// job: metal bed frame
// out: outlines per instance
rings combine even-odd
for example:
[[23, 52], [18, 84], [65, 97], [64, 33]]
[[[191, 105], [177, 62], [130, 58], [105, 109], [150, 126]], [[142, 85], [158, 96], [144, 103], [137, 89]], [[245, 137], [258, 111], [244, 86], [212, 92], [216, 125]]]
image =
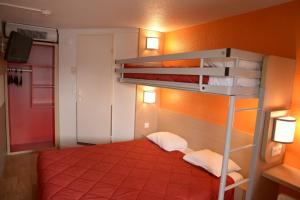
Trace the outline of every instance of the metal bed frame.
[[[164, 87], [177, 89], [209, 93], [213, 94], [229, 96], [229, 102], [226, 127], [226, 135], [224, 147], [224, 154], [222, 164], [222, 170], [219, 189], [218, 200], [223, 200], [226, 191], [247, 183], [246, 199], [251, 200], [254, 186], [254, 181], [256, 170], [256, 165], [259, 152], [258, 144], [260, 144], [264, 113], [262, 108], [264, 96], [264, 91], [262, 86], [256, 87], [244, 87], [236, 86], [237, 80], [238, 77], [262, 79], [262, 66], [260, 71], [249, 70], [238, 68], [240, 60], [244, 60], [248, 61], [257, 62], [263, 65], [264, 55], [242, 50], [229, 48], [221, 49], [174, 54], [155, 56], [133, 58], [116, 60], [116, 64], [122, 66], [115, 71], [120, 74], [120, 82], [145, 85], [160, 87]], [[251, 144], [231, 149], [230, 145], [231, 141], [234, 116], [234, 112], [244, 112], [246, 111], [257, 111], [256, 126], [253, 140], [253, 144]], [[252, 147], [252, 156], [249, 169], [249, 177], [230, 185], [226, 186], [226, 180], [230, 153], [241, 151]], [[199, 75], [199, 83], [188, 83], [139, 79], [124, 78], [124, 73], [162, 74], [193, 75]], [[200, 59], [200, 66], [196, 68], [166, 68], [162, 67], [148, 68], [124, 68], [124, 64], [133, 64], [151, 62], [182, 60], [187, 60], [190, 59]], [[233, 77], [233, 86], [215, 86], [204, 84], [202, 84], [202, 77], [205, 75], [223, 77]], [[234, 67], [204, 68], [204, 64], [207, 59], [215, 59], [227, 61], [232, 59], [235, 63]], [[252, 108], [235, 108], [235, 101], [240, 98], [258, 98], [259, 100], [258, 107]]]

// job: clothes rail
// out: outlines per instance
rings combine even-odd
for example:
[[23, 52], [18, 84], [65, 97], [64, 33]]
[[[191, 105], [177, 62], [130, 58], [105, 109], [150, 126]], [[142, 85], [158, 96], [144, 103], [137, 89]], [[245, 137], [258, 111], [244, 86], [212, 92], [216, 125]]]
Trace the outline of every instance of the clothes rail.
[[32, 73], [32, 69], [18, 68], [10, 68], [12, 67], [6, 69], [8, 70], [6, 71], [11, 72], [27, 72]]

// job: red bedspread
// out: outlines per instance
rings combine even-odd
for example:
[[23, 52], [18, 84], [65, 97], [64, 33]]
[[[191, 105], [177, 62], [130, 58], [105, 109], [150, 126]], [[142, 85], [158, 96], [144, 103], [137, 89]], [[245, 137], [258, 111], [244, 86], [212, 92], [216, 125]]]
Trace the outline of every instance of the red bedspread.
[[[158, 200], [162, 199], [167, 200], [204, 200], [217, 199], [219, 183], [219, 179], [211, 175], [202, 169], [189, 164], [182, 159], [183, 154], [180, 152], [166, 152], [148, 140], [139, 140], [135, 141], [92, 146], [40, 152], [38, 162], [39, 186], [40, 199], [73, 200], [81, 199], [82, 200], [109, 200], [119, 199], [122, 200]], [[225, 199], [233, 199], [233, 191], [227, 191]], [[233, 183], [232, 179], [228, 176], [227, 184]]]

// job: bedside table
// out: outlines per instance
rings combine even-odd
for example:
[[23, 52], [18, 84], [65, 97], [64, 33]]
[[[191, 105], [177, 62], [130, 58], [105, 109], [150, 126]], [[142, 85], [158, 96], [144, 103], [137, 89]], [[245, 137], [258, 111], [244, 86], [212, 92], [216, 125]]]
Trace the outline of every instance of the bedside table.
[[262, 175], [266, 178], [279, 184], [294, 190], [298, 192], [300, 192], [300, 170], [290, 166], [286, 165], [281, 165], [274, 167], [264, 171]]

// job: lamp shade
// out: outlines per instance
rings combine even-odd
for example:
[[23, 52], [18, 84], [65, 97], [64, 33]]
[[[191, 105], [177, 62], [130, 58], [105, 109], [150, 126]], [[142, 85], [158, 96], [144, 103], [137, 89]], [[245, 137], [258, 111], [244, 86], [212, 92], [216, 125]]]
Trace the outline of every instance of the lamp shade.
[[154, 50], [158, 50], [159, 48], [159, 38], [155, 37], [146, 37], [146, 49]]
[[144, 91], [144, 94], [143, 99], [144, 103], [149, 103], [151, 104], [155, 103], [156, 99], [156, 93], [153, 91]]
[[294, 136], [296, 125], [296, 119], [293, 117], [287, 116], [285, 117], [280, 117], [275, 119], [275, 122], [273, 132], [273, 141], [283, 143], [292, 143], [294, 140]]

